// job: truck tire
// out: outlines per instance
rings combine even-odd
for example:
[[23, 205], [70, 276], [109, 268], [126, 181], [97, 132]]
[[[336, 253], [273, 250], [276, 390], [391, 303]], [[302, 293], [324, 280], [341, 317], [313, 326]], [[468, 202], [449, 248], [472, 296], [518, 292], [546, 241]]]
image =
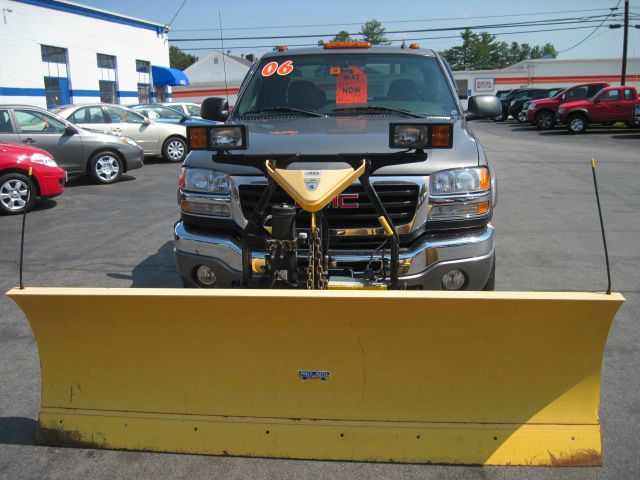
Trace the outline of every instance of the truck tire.
[[548, 111], [541, 111], [536, 115], [535, 120], [536, 125], [539, 130], [548, 130], [554, 127], [555, 123], [555, 117], [552, 112]]
[[574, 114], [568, 118], [567, 123], [567, 128], [570, 134], [581, 134], [586, 130], [587, 126], [587, 120], [585, 116], [581, 114]]

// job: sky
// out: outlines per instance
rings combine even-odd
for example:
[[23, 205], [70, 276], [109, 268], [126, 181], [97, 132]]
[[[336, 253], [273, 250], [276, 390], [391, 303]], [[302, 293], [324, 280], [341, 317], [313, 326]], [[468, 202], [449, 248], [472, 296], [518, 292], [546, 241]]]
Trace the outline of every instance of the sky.
[[[412, 30], [538, 21], [605, 15], [619, 3], [618, 17], [612, 17], [594, 32], [601, 19], [591, 23], [585, 19], [569, 25], [529, 26], [492, 28], [486, 30], [498, 34], [497, 40], [542, 45], [550, 41], [561, 53], [558, 58], [617, 58], [621, 57], [623, 30], [607, 28], [609, 23], [622, 23], [624, 0], [538, 0], [534, 1], [508, 0], [463, 1], [458, 0], [291, 0], [188, 0], [178, 13], [184, 0], [75, 0], [76, 2], [167, 25], [177, 13], [171, 25], [169, 39], [205, 38], [210, 40], [170, 43], [201, 57], [211, 50], [221, 48], [218, 14], [221, 15], [224, 38], [267, 36], [314, 35], [310, 38], [278, 38], [243, 40], [225, 40], [224, 48], [236, 55], [253, 53], [258, 56], [270, 50], [275, 45], [315, 44], [320, 39], [326, 40], [339, 31], [358, 32], [362, 23], [374, 17], [382, 22], [389, 34], [388, 39], [399, 40], [405, 37], [409, 43], [414, 39], [424, 47], [440, 51], [461, 43], [457, 31], [423, 32], [406, 32]], [[628, 57], [640, 57], [640, 29], [629, 28]], [[633, 18], [631, 25], [640, 25], [640, 0], [629, 0]], [[544, 29], [556, 29], [552, 31], [533, 33], [508, 33]]]

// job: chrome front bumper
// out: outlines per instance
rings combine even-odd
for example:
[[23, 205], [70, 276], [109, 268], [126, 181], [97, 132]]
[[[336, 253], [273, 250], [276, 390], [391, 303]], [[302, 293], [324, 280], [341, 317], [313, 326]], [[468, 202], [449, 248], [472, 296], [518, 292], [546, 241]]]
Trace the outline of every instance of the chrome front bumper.
[[[444, 273], [453, 268], [461, 270], [466, 274], [468, 281], [465, 288], [471, 290], [481, 290], [490, 276], [495, 254], [494, 228], [489, 225], [476, 230], [452, 234], [429, 234], [422, 236], [419, 242], [410, 249], [400, 253], [401, 274], [400, 278], [410, 287], [428, 289], [441, 289], [441, 280]], [[214, 235], [186, 225], [181, 220], [174, 226], [174, 252], [179, 273], [187, 285], [197, 286], [193, 275], [198, 266], [206, 265], [213, 269], [217, 278], [217, 287], [231, 287], [240, 283], [242, 275], [242, 249], [234, 238]], [[346, 264], [370, 261], [371, 252], [338, 250], [329, 252], [332, 260], [336, 267]], [[254, 253], [254, 257], [264, 257], [264, 253]], [[380, 259], [378, 254], [373, 260]]]

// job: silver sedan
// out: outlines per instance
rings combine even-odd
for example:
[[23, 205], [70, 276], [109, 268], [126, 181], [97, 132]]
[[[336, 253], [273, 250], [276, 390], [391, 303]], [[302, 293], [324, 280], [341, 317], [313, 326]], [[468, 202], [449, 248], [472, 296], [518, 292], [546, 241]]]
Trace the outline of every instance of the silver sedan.
[[25, 105], [0, 105], [0, 141], [5, 142], [21, 143], [40, 148], [50, 153], [60, 167], [65, 169], [69, 175], [88, 175], [100, 183], [112, 183], [118, 180], [123, 172], [144, 166], [143, 149], [130, 138], [81, 128], [54, 114], [38, 107]]
[[171, 124], [156, 122], [125, 106], [110, 104], [88, 104], [86, 105], [70, 105], [53, 110], [59, 115], [75, 124], [88, 128], [131, 137], [144, 149], [144, 156], [162, 156], [167, 162], [182, 162], [187, 155], [186, 126], [178, 124]]

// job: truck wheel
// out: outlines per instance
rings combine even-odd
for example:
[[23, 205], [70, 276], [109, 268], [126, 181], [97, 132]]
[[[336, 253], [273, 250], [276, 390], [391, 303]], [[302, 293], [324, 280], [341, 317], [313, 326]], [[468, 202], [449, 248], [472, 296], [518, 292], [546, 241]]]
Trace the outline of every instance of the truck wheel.
[[97, 183], [108, 184], [116, 182], [122, 174], [123, 168], [122, 162], [117, 154], [111, 151], [102, 151], [93, 155], [89, 163], [90, 167], [90, 175]]
[[526, 112], [523, 111], [523, 109], [518, 109], [515, 113], [514, 117], [518, 123], [524, 123], [527, 121], [527, 117]]
[[17, 173], [8, 173], [0, 177], [0, 211], [4, 214], [19, 214], [31, 208], [35, 202], [37, 194], [35, 186], [31, 180], [27, 176]]
[[568, 119], [567, 125], [568, 131], [572, 134], [578, 134], [582, 133], [586, 130], [587, 124], [585, 117], [581, 115], [574, 115]]
[[536, 122], [536, 125], [539, 130], [547, 130], [552, 128], [555, 124], [555, 120], [554, 116], [551, 112], [547, 111], [540, 111], [535, 118]]
[[494, 291], [495, 287], [495, 258], [494, 258], [490, 275], [484, 287], [483, 286], [483, 291]]
[[164, 160], [175, 163], [182, 162], [187, 154], [187, 148], [186, 141], [179, 137], [171, 137], [166, 140], [163, 146], [162, 153]]

